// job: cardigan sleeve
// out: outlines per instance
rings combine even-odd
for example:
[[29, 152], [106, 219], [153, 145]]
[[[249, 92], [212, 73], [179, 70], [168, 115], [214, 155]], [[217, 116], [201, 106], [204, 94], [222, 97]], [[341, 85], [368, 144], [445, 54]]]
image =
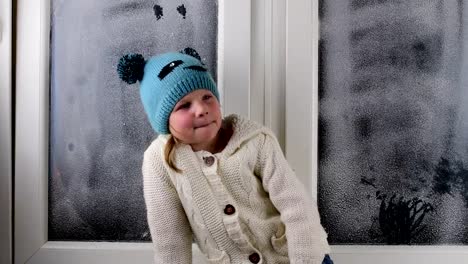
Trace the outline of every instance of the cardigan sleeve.
[[192, 232], [190, 226], [175, 188], [169, 177], [167, 172], [162, 163], [162, 158], [157, 151], [151, 151], [151, 145], [145, 153], [142, 167], [143, 179], [143, 189], [147, 212], [147, 218], [154, 249], [154, 263], [183, 264], [187, 264], [192, 263]]
[[327, 240], [327, 235], [320, 222], [320, 218], [316, 202], [312, 200], [306, 192], [303, 184], [299, 181], [287, 162], [279, 145], [275, 137], [271, 134], [265, 133], [263, 144], [259, 151], [259, 167], [258, 172], [262, 180], [263, 188], [269, 193], [271, 201], [280, 213], [282, 222], [286, 225], [286, 235], [288, 246], [288, 254], [292, 264], [306, 263], [313, 264], [320, 264], [324, 258], [325, 254], [329, 253], [330, 249]]

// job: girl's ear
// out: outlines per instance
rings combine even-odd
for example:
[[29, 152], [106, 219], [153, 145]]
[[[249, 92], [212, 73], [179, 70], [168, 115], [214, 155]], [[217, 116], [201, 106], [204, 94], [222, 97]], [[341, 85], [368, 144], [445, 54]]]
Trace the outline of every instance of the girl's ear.
[[196, 58], [197, 59], [201, 62], [202, 62], [201, 58], [197, 51], [194, 49], [190, 47], [188, 47], [180, 51], [180, 53], [186, 54]]
[[146, 62], [141, 54], [135, 54], [131, 53], [133, 54], [128, 54], [121, 57], [117, 66], [117, 73], [121, 79], [129, 84], [132, 84], [143, 79], [144, 69]]

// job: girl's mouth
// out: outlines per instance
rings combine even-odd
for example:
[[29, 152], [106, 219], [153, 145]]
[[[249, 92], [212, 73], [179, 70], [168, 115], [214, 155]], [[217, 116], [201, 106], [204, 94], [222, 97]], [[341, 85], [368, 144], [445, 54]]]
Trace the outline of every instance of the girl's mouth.
[[195, 129], [206, 127], [213, 123], [214, 122], [208, 122], [210, 123], [203, 124], [199, 126], [196, 126]]

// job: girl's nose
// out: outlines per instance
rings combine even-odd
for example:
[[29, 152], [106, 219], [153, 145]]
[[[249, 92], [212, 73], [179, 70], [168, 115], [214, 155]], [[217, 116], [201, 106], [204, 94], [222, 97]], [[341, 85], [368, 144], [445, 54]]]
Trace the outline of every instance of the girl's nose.
[[208, 108], [202, 103], [197, 103], [196, 106], [196, 116], [199, 117], [203, 116], [207, 114], [208, 114]]

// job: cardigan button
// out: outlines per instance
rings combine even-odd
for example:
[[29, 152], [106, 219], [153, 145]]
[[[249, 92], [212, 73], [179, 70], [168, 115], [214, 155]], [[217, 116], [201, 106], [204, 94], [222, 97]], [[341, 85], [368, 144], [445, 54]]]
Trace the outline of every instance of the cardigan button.
[[255, 264], [260, 262], [260, 257], [258, 253], [254, 253], [250, 255], [249, 258], [250, 262], [255, 263]]
[[224, 210], [224, 213], [227, 215], [231, 215], [235, 213], [235, 207], [230, 204], [226, 205], [226, 206]]
[[203, 159], [206, 165], [208, 166], [212, 166], [214, 164], [215, 158], [213, 156], [209, 156], [207, 157], [203, 157]]

